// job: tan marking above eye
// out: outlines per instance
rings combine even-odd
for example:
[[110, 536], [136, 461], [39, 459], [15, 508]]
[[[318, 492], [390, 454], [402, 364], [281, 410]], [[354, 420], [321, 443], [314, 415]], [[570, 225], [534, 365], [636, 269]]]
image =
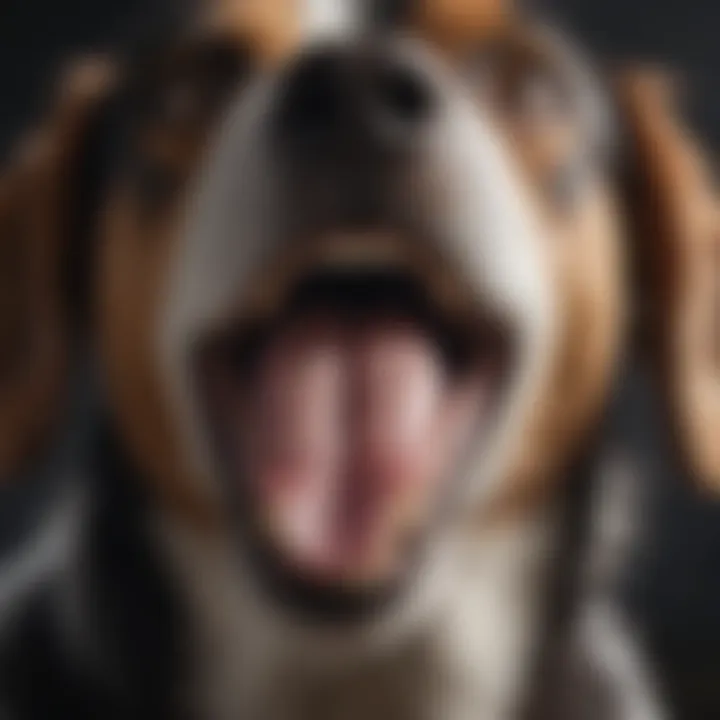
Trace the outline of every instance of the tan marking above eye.
[[515, 3], [511, 0], [420, 0], [415, 3], [416, 8], [412, 20], [413, 27], [443, 50], [452, 54], [462, 54], [482, 41], [499, 33], [511, 22]]
[[205, 22], [210, 30], [216, 29], [233, 34], [240, 41], [248, 44], [254, 57], [263, 65], [272, 65], [286, 57], [297, 47], [300, 41], [303, 0], [208, 0]]

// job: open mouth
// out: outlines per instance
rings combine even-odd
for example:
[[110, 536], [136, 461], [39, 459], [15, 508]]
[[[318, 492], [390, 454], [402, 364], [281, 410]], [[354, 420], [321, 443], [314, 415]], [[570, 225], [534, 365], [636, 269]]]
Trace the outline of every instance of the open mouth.
[[332, 253], [309, 258], [274, 284], [281, 288], [271, 310], [249, 321], [236, 318], [201, 342], [196, 369], [210, 428], [232, 496], [239, 501], [242, 526], [267, 573], [306, 591], [356, 595], [381, 592], [401, 578], [457, 487], [464, 453], [486, 438], [511, 370], [511, 342], [503, 326], [477, 310], [466, 296], [452, 308], [438, 289], [439, 269], [421, 271], [399, 253], [392, 262], [384, 252], [354, 256]]

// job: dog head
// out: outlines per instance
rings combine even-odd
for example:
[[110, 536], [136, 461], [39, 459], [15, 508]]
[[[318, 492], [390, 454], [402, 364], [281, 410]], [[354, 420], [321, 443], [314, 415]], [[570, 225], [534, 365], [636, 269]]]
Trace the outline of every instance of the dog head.
[[[359, 15], [305, 15], [280, 3], [220, 3], [186, 39], [112, 71], [102, 62], [83, 63], [65, 82], [55, 111], [5, 178], [0, 216], [7, 283], [3, 283], [2, 460], [10, 467], [48, 426], [73, 346], [90, 336], [96, 344], [108, 400], [125, 446], [159, 504], [189, 527], [236, 538], [260, 586], [297, 597], [333, 598], [354, 607], [357, 598], [397, 596], [455, 540], [540, 507], [558, 492], [558, 482], [597, 428], [638, 306], [651, 309], [641, 320], [653, 329], [648, 346], [690, 467], [708, 484], [718, 482], [720, 464], [713, 441], [720, 413], [709, 387], [717, 383], [717, 349], [712, 347], [717, 249], [715, 202], [697, 150], [681, 130], [665, 91], [652, 75], [625, 73], [617, 85], [602, 80], [568, 41], [496, 4], [477, 14], [458, 2], [429, 1], [397, 15], [392, 28], [363, 33]], [[623, 158], [632, 158], [630, 173], [617, 172]]]

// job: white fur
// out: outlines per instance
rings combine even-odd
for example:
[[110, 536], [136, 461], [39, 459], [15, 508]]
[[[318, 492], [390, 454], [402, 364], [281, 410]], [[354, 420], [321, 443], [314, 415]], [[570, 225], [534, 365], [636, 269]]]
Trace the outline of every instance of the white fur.
[[[29, 594], [71, 555], [70, 549], [76, 540], [78, 521], [77, 497], [67, 497], [51, 514], [40, 533], [29, 538], [18, 551], [3, 561], [0, 571], [0, 608], [13, 610], [22, 608], [23, 604], [21, 594]], [[9, 623], [13, 619], [0, 615], [0, 626]]]
[[[371, 626], [346, 631], [318, 630], [291, 622], [266, 598], [259, 595], [232, 549], [218, 539], [201, 541], [169, 522], [160, 533], [188, 591], [194, 612], [197, 667], [190, 669], [197, 680], [188, 699], [209, 720], [225, 720], [261, 717], [265, 720], [360, 720], [372, 716], [402, 720], [502, 720], [511, 718], [521, 696], [539, 622], [553, 540], [551, 513], [544, 513], [533, 522], [453, 539], [454, 551], [445, 555], [446, 564], [429, 579], [435, 590], [432, 602], [416, 600], [414, 608], [406, 603]], [[322, 697], [310, 707], [306, 704], [318, 692]]]
[[661, 720], [666, 717], [654, 695], [656, 689], [647, 674], [647, 666], [635, 651], [637, 644], [629, 641], [632, 637], [621, 621], [617, 614], [607, 602], [588, 605], [582, 626], [583, 640], [586, 646], [594, 649], [594, 660], [609, 682], [623, 691], [615, 696], [618, 704], [617, 716], [626, 720]]
[[304, 37], [309, 41], [331, 37], [345, 36], [356, 32], [360, 28], [361, 14], [361, 0], [308, 0], [303, 0], [303, 13], [302, 17]]

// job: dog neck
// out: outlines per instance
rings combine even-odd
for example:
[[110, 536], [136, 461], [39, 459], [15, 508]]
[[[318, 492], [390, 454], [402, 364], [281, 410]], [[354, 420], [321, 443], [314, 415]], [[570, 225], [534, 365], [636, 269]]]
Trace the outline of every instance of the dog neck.
[[159, 533], [191, 606], [192, 633], [196, 647], [194, 700], [206, 718], [259, 717], [282, 720], [367, 717], [371, 712], [399, 719], [462, 718], [474, 708], [488, 708], [487, 718], [511, 717], [523, 687], [544, 612], [542, 598], [547, 597], [548, 568], [555, 539], [554, 511], [547, 507], [531, 518], [511, 526], [449, 538], [407, 603], [401, 603], [373, 622], [356, 629], [312, 628], [295, 621], [260, 594], [232, 543], [218, 537], [200, 538], [166, 518]]

